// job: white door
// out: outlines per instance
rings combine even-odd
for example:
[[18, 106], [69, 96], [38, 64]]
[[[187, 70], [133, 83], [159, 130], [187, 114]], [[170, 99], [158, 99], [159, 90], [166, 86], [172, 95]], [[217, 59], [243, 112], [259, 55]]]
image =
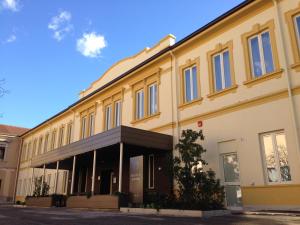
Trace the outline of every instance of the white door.
[[226, 204], [228, 208], [238, 208], [242, 206], [242, 197], [240, 185], [239, 169], [237, 153], [225, 153], [227, 154], [222, 154], [222, 160], [224, 176], [224, 183], [226, 200]]

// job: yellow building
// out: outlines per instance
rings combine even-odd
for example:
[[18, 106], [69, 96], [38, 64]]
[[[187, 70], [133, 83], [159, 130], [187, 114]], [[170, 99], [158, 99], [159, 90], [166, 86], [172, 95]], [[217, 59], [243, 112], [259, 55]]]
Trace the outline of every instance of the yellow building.
[[[299, 140], [300, 106], [300, 0], [250, 0], [244, 2], [176, 43], [174, 35], [168, 35], [151, 48], [146, 48], [135, 55], [124, 59], [111, 66], [101, 77], [80, 93], [80, 99], [69, 107], [40, 124], [23, 135], [23, 147], [19, 173], [17, 199], [22, 199], [32, 192], [33, 177], [45, 175], [42, 178], [50, 184], [52, 193], [83, 193], [88, 192], [108, 196], [117, 191], [134, 193], [135, 202], [141, 202], [157, 190], [166, 191], [169, 187], [166, 177], [164, 160], [166, 153], [173, 150], [183, 129], [203, 129], [206, 138], [203, 144], [208, 151], [205, 156], [210, 168], [216, 171], [225, 188], [227, 207], [236, 207], [274, 209], [300, 209], [300, 144]], [[134, 163], [140, 170], [134, 171]], [[72, 202], [76, 205], [75, 196]]]

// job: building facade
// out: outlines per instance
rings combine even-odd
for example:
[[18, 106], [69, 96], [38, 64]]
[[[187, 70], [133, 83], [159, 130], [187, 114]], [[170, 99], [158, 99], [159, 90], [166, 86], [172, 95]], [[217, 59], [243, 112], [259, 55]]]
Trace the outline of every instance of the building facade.
[[15, 184], [17, 171], [18, 161], [19, 154], [21, 150], [21, 138], [18, 136], [27, 131], [27, 129], [23, 128], [5, 125], [0, 124], [0, 203], [12, 202], [14, 196]]
[[171, 188], [165, 172], [165, 160], [167, 153], [173, 152], [182, 130], [189, 129], [197, 130], [202, 129], [206, 137], [203, 144], [207, 150], [205, 157], [211, 169], [215, 170], [225, 187], [226, 195], [226, 203], [228, 207], [248, 207], [278, 209], [296, 209], [300, 207], [300, 150], [299, 146], [300, 96], [300, 0], [250, 0], [244, 2], [178, 42], [173, 35], [168, 35], [151, 48], [147, 48], [133, 56], [119, 61], [110, 68], [86, 90], [81, 92], [79, 100], [61, 112], [24, 134], [18, 182], [17, 199], [22, 199], [32, 192], [33, 178], [40, 176], [52, 185], [52, 192], [72, 194], [90, 192], [96, 194], [110, 195], [117, 191], [133, 193], [134, 201], [139, 202], [151, 197], [154, 191], [166, 192]]

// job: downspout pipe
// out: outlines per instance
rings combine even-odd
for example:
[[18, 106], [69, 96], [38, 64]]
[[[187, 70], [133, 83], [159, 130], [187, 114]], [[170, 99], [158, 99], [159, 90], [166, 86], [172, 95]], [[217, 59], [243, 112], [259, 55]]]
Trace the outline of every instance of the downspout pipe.
[[284, 36], [282, 23], [282, 19], [280, 15], [280, 11], [279, 6], [277, 0], [273, 0], [274, 6], [275, 7], [276, 19], [278, 25], [279, 41], [281, 45], [283, 58], [283, 64], [286, 81], [287, 86], [289, 103], [293, 126], [295, 134], [296, 146], [298, 150], [299, 158], [300, 156], [300, 146], [299, 133], [297, 121], [295, 104], [293, 98], [292, 90], [292, 86], [290, 76], [291, 78], [290, 68], [288, 67], [287, 48], [286, 41]]

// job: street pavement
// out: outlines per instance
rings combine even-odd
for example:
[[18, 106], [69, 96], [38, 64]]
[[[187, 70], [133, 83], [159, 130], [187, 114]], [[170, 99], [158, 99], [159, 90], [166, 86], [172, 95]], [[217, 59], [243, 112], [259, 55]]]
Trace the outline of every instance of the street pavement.
[[292, 216], [287, 216], [279, 215], [281, 216], [269, 215], [234, 215], [217, 217], [205, 218], [206, 219], [198, 218], [174, 217], [151, 216], [146, 215], [119, 213], [121, 212], [102, 211], [79, 209], [53, 208], [37, 208], [23, 207], [3, 206], [0, 206], [0, 225], [153, 225], [209, 225], [221, 225], [225, 224], [232, 225], [290, 225], [300, 224], [300, 217]]

